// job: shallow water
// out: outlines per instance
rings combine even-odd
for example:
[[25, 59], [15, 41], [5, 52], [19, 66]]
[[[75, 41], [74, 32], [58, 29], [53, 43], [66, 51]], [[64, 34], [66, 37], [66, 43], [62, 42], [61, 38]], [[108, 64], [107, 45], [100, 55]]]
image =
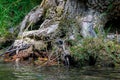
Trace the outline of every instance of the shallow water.
[[84, 67], [80, 69], [81, 68], [72, 68], [68, 70], [67, 68], [63, 67], [56, 66], [48, 67], [39, 67], [39, 68], [34, 66], [18, 65], [20, 66], [10, 63], [6, 63], [0, 62], [0, 80], [120, 80], [120, 68], [104, 68], [88, 67]]

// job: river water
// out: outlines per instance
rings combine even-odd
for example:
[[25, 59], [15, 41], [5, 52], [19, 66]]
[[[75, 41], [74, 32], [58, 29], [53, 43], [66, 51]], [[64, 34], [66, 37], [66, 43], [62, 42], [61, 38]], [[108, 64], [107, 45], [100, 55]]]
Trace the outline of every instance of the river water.
[[26, 65], [16, 65], [13, 63], [8, 63], [0, 62], [0, 80], [120, 80], [120, 68], [106, 68], [90, 67], [74, 68], [68, 69], [64, 67], [55, 66], [49, 67], [51, 66], [47, 67], [42, 67]]

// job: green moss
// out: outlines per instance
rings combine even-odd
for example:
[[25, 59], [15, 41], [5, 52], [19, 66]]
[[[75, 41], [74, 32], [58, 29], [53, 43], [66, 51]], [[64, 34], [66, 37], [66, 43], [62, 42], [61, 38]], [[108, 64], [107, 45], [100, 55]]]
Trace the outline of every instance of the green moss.
[[79, 26], [75, 20], [76, 19], [69, 18], [66, 16], [64, 16], [60, 21], [59, 27], [57, 32], [57, 34], [58, 32], [57, 37], [63, 38], [66, 37], [64, 38], [71, 36], [69, 35], [74, 35], [76, 37], [79, 32], [80, 28], [79, 30]]
[[63, 12], [63, 6], [57, 6], [56, 10], [57, 12], [57, 16], [61, 16]]
[[108, 65], [110, 61], [111, 62], [115, 63], [115, 64], [120, 62], [120, 44], [119, 46], [116, 42], [110, 41], [106, 41], [105, 43], [104, 39], [98, 38], [86, 38], [88, 39], [83, 39], [80, 43], [75, 45], [70, 48], [72, 55], [75, 59], [77, 61], [84, 65], [89, 64], [91, 56], [92, 56], [93, 59], [96, 59], [96, 64], [99, 64], [100, 62], [100, 65], [104, 64], [104, 62], [108, 62]]

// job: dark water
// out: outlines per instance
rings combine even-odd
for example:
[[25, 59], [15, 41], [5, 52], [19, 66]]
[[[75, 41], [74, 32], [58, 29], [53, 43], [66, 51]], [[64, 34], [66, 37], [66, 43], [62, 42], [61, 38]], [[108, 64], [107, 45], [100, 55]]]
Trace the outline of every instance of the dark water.
[[0, 80], [120, 80], [120, 68], [102, 68], [88, 67], [84, 67], [80, 69], [76, 68], [73, 68], [69, 70], [67, 68], [63, 67], [56, 66], [48, 67], [38, 67], [40, 68], [33, 66], [17, 65], [17, 66], [14, 64], [0, 62]]

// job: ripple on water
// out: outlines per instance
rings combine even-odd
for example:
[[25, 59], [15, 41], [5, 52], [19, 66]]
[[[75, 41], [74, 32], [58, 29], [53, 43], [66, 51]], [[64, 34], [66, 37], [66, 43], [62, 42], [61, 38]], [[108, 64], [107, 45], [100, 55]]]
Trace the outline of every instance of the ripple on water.
[[14, 70], [13, 74], [14, 74], [17, 79], [18, 80], [42, 80], [42, 78], [39, 73], [34, 71], [34, 68], [31, 66], [18, 66], [20, 67], [15, 67]]
[[0, 61], [0, 80], [120, 80], [120, 68], [102, 68], [88, 67], [84, 67], [80, 69], [79, 68], [75, 68], [68, 70], [67, 68], [63, 67], [53, 66], [55, 67], [45, 67], [37, 68], [34, 66], [27, 66], [23, 65], [18, 66], [12, 65], [14, 64], [2, 63]]

